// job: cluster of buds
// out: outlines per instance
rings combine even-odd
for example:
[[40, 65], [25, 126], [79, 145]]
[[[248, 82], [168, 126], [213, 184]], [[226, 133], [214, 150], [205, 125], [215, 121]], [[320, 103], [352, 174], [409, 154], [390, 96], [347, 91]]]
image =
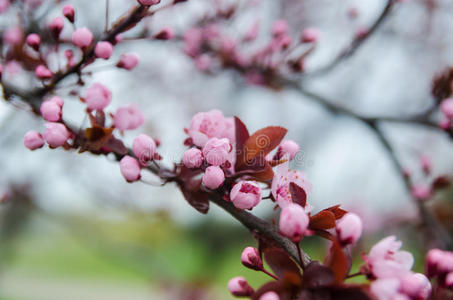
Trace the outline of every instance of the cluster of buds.
[[431, 249], [428, 253], [426, 257], [426, 272], [428, 277], [436, 279], [438, 284], [442, 287], [449, 289], [453, 289], [453, 252], [447, 251], [443, 251], [439, 249]]

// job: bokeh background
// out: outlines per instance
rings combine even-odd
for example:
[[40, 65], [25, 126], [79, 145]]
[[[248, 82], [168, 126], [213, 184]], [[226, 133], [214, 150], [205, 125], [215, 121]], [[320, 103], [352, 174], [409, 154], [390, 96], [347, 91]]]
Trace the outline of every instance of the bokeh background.
[[[193, 210], [174, 186], [156, 187], [143, 183], [127, 184], [120, 173], [118, 164], [105, 158], [44, 148], [30, 153], [23, 145], [22, 136], [30, 129], [43, 128], [43, 121], [23, 110], [0, 101], [0, 190], [9, 192], [14, 200], [0, 206], [0, 299], [16, 300], [89, 299], [232, 299], [225, 286], [231, 276], [244, 275], [254, 285], [265, 282], [266, 276], [245, 269], [239, 262], [243, 247], [255, 244], [250, 234], [228, 215], [213, 205], [206, 217]], [[317, 210], [339, 203], [364, 217], [367, 235], [355, 251], [364, 251], [381, 236], [396, 233], [405, 243], [405, 247], [415, 252], [418, 263], [416, 269], [421, 270], [424, 246], [417, 227], [417, 216], [401, 178], [378, 139], [366, 125], [352, 118], [332, 114], [321, 105], [293, 90], [285, 89], [277, 91], [245, 84], [239, 74], [229, 71], [209, 75], [201, 73], [181, 50], [181, 42], [162, 42], [138, 40], [125, 42], [115, 48], [115, 57], [106, 62], [97, 62], [86, 69], [94, 73], [87, 83], [101, 81], [113, 91], [111, 111], [127, 103], [137, 103], [147, 117], [145, 126], [124, 136], [129, 145], [136, 134], [146, 133], [161, 140], [160, 152], [168, 165], [179, 161], [185, 148], [183, 127], [188, 127], [192, 116], [199, 111], [221, 109], [226, 116], [239, 116], [252, 131], [270, 125], [280, 125], [289, 129], [288, 137], [300, 144], [301, 151], [293, 167], [305, 171], [314, 188], [308, 202]], [[383, 24], [355, 54], [329, 73], [306, 81], [310, 89], [362, 115], [406, 117], [423, 111], [432, 104], [431, 85], [434, 75], [453, 63], [453, 2], [446, 0], [401, 1]], [[329, 61], [349, 43], [359, 29], [372, 23], [386, 4], [384, 0], [302, 0], [257, 0], [228, 26], [233, 36], [259, 19], [261, 38], [266, 39], [274, 19], [287, 19], [292, 32], [296, 35], [308, 26], [321, 29], [320, 44], [307, 61], [307, 69], [315, 69]], [[396, 149], [398, 159], [423, 182], [419, 159], [425, 154], [433, 161], [433, 174], [453, 174], [452, 142], [443, 134], [422, 126], [388, 123], [384, 130]], [[145, 24], [153, 31], [170, 26], [179, 36], [202, 16], [211, 12], [214, 0], [193, 0], [157, 14]], [[78, 26], [86, 26], [99, 35], [105, 27], [105, 1], [71, 1], [76, 8]], [[76, 124], [83, 124], [82, 104], [62, 89], [58, 92], [65, 97], [64, 115]], [[140, 58], [140, 65], [130, 73], [110, 67], [123, 52], [136, 52]], [[302, 245], [312, 257], [321, 259], [326, 251], [325, 243], [316, 239], [305, 239]], [[136, 4], [131, 0], [110, 0], [110, 19], [115, 19]], [[49, 21], [60, 13], [65, 2], [47, 1], [39, 8]], [[449, 190], [436, 196], [433, 202], [451, 207], [453, 193]], [[252, 212], [266, 218], [273, 216], [272, 204], [263, 204]], [[16, 25], [11, 14], [0, 15], [1, 31]], [[25, 73], [14, 77], [15, 83], [26, 86], [28, 82]], [[356, 19], [347, 18], [351, 6], [360, 12]], [[65, 28], [63, 35], [70, 36], [71, 28]]]

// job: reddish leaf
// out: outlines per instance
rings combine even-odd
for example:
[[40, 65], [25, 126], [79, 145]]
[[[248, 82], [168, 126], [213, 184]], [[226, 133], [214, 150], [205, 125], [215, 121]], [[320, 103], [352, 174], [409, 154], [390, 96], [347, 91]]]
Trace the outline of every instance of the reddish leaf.
[[259, 300], [263, 294], [264, 294], [270, 291], [275, 291], [278, 295], [283, 289], [282, 283], [279, 281], [273, 281], [266, 283], [262, 286], [252, 295], [251, 300]]
[[235, 116], [234, 118], [235, 124], [235, 128], [236, 148], [236, 162], [240, 160], [243, 153], [243, 148], [246, 141], [249, 137], [249, 133], [248, 130], [245, 125], [239, 118]]
[[180, 188], [184, 196], [188, 203], [198, 211], [203, 214], [207, 213], [209, 209], [209, 194], [201, 190], [201, 180], [190, 180], [185, 182], [183, 187]]
[[337, 236], [332, 235], [332, 234], [325, 230], [315, 230], [315, 234], [319, 236], [328, 240], [332, 241], [337, 238], [335, 237]]
[[326, 209], [327, 210], [331, 212], [335, 215], [335, 219], [337, 220], [343, 217], [349, 211], [344, 210], [340, 208], [340, 205], [335, 205], [337, 206], [333, 206]]
[[112, 135], [108, 141], [104, 144], [104, 147], [108, 148], [108, 150], [121, 155], [125, 155], [128, 153], [128, 149], [126, 148], [121, 140], [117, 139]]
[[432, 188], [435, 189], [444, 189], [449, 187], [450, 185], [450, 180], [447, 176], [443, 175], [436, 178], [435, 179], [432, 184]]
[[255, 172], [252, 174], [251, 175], [258, 181], [266, 183], [271, 181], [274, 176], [274, 173], [272, 169], [269, 165], [266, 165], [264, 170], [259, 171]]
[[268, 161], [269, 165], [271, 165], [273, 167], [277, 166], [288, 161], [287, 159], [282, 159], [280, 160], [274, 160]]
[[281, 127], [266, 127], [256, 132], [245, 141], [243, 148], [243, 152], [240, 156], [236, 163], [236, 170], [246, 170], [246, 169], [261, 163], [266, 155], [276, 147], [278, 146], [286, 134], [287, 130]]
[[334, 282], [335, 278], [334, 279], [334, 274], [330, 268], [321, 264], [317, 261], [314, 261], [306, 266], [303, 276], [303, 287], [311, 289], [331, 286]]
[[282, 279], [289, 274], [294, 274], [301, 282], [301, 276], [299, 267], [283, 249], [274, 247], [275, 248], [267, 248], [263, 250], [263, 255], [265, 260], [269, 266], [274, 272], [278, 278]]
[[336, 224], [335, 220], [335, 214], [332, 212], [328, 210], [324, 210], [313, 216], [310, 216], [310, 228], [314, 230], [323, 230], [327, 229], [334, 228]]
[[103, 127], [105, 126], [105, 113], [102, 111], [96, 110], [95, 115], [94, 115], [90, 113], [88, 114], [89, 116], [90, 122], [92, 126]]
[[327, 264], [334, 273], [335, 281], [338, 284], [343, 282], [347, 274], [349, 268], [348, 264], [348, 260], [341, 246], [337, 241], [333, 241], [330, 251], [329, 255], [326, 260], [326, 266]]
[[292, 181], [289, 185], [289, 189], [291, 194], [292, 200], [294, 203], [298, 204], [303, 207], [307, 206], [306, 205], [307, 195], [304, 189], [295, 183], [293, 182]]
[[112, 134], [113, 130], [113, 128], [105, 128], [98, 126], [93, 126], [95, 127], [85, 129], [84, 134], [86, 140], [84, 144], [81, 149], [81, 151], [87, 151], [85, 150], [93, 151], [97, 151], [101, 149], [104, 145], [110, 138]]

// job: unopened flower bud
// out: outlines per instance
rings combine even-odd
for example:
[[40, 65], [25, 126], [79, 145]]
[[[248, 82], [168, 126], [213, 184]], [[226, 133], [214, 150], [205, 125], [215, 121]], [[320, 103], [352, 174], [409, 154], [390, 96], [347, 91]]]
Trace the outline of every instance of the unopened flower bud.
[[444, 283], [447, 288], [452, 289], [453, 287], [453, 272], [449, 272], [445, 278], [445, 283]]
[[42, 136], [39, 132], [33, 131], [29, 131], [25, 134], [24, 139], [24, 146], [31, 150], [35, 150], [41, 148], [44, 144], [44, 140]]
[[57, 18], [53, 19], [49, 26], [51, 32], [53, 37], [56, 39], [58, 39], [62, 30], [64, 26], [64, 19], [61, 17], [55, 17]]
[[453, 120], [453, 98], [450, 98], [443, 100], [440, 105], [441, 112], [443, 113], [445, 117], [451, 120], [452, 118]]
[[164, 28], [154, 36], [155, 39], [162, 40], [169, 40], [173, 38], [174, 37], [174, 33], [172, 29], [167, 27], [168, 28]]
[[230, 292], [233, 296], [240, 297], [247, 297], [251, 296], [254, 292], [253, 288], [250, 286], [244, 277], [233, 277], [228, 283], [228, 288]]
[[222, 185], [225, 179], [225, 175], [223, 171], [220, 167], [216, 166], [211, 166], [207, 168], [206, 168], [205, 172], [202, 178], [202, 182], [204, 186], [208, 188], [213, 190], [216, 189]]
[[226, 138], [219, 139], [214, 137], [214, 138], [209, 139], [203, 148], [203, 154], [207, 162], [211, 165], [215, 166], [219, 166], [225, 163], [228, 158], [229, 152], [232, 150], [229, 140]]
[[114, 122], [115, 128], [122, 131], [125, 130], [132, 130], [137, 128], [141, 126], [144, 122], [144, 117], [142, 113], [137, 106], [133, 105], [129, 105], [129, 106], [118, 108], [114, 116]]
[[89, 29], [87, 28], [80, 28], [76, 30], [75, 30], [72, 36], [72, 41], [74, 45], [80, 48], [86, 48], [92, 44], [93, 40], [93, 35]]
[[75, 11], [73, 5], [69, 4], [68, 4], [64, 6], [62, 11], [64, 16], [72, 23], [74, 23], [75, 15]]
[[284, 20], [278, 20], [274, 22], [272, 28], [272, 34], [275, 36], [280, 36], [285, 35], [288, 31], [288, 23]]
[[297, 204], [292, 203], [282, 209], [280, 216], [279, 224], [280, 232], [285, 236], [289, 238], [294, 242], [298, 242], [302, 239], [303, 235], [307, 232], [309, 224], [309, 218], [303, 207]]
[[131, 182], [139, 180], [141, 176], [140, 173], [140, 166], [138, 161], [134, 158], [130, 156], [126, 155], [121, 159], [120, 164], [120, 170], [126, 181]]
[[146, 165], [147, 162], [153, 159], [154, 155], [156, 151], [156, 144], [154, 140], [150, 137], [149, 136], [144, 134], [140, 134], [134, 139], [132, 149], [134, 154], [138, 159], [141, 164]]
[[64, 145], [69, 137], [70, 137], [70, 133], [64, 125], [60, 123], [49, 122], [45, 124], [46, 129], [43, 134], [44, 140], [48, 143], [50, 147], [55, 148]]
[[413, 185], [411, 190], [412, 196], [418, 200], [425, 200], [429, 199], [432, 195], [432, 191], [431, 187], [427, 186], [423, 184], [415, 184], [417, 185]]
[[426, 273], [428, 277], [432, 277], [442, 275], [444, 275], [448, 273], [453, 272], [453, 252], [447, 251], [443, 251], [439, 249], [432, 249], [427, 252], [426, 258]]
[[271, 291], [269, 292], [267, 292], [260, 297], [259, 300], [280, 300], [280, 297], [275, 292]]
[[316, 28], [307, 28], [302, 32], [301, 41], [305, 43], [316, 43], [319, 38], [320, 33], [318, 29]]
[[85, 102], [87, 105], [88, 109], [93, 110], [103, 110], [111, 101], [111, 99], [112, 95], [109, 89], [103, 85], [99, 83], [94, 83], [92, 86], [87, 89], [85, 97]]
[[203, 156], [201, 150], [200, 150], [196, 148], [193, 148], [186, 150], [183, 155], [183, 164], [188, 168], [196, 168], [200, 167], [203, 162]]
[[53, 77], [53, 73], [47, 67], [43, 65], [38, 65], [35, 70], [35, 74], [38, 78], [43, 79], [49, 79]]
[[40, 111], [43, 117], [46, 121], [52, 122], [56, 122], [60, 120], [62, 115], [62, 104], [62, 99], [56, 96], [48, 100], [45, 101], [41, 104]]
[[119, 68], [122, 68], [126, 70], [130, 70], [134, 69], [137, 65], [139, 61], [137, 55], [133, 54], [122, 54], [119, 61], [116, 66]]
[[430, 294], [431, 290], [431, 285], [427, 277], [420, 273], [409, 273], [402, 277], [400, 283], [400, 291], [407, 295], [413, 299], [427, 299]]
[[246, 267], [254, 270], [258, 270], [258, 271], [263, 269], [263, 263], [261, 259], [259, 254], [258, 249], [257, 249], [253, 247], [248, 247], [243, 250], [243, 251], [241, 255], [241, 260], [242, 264]]
[[256, 182], [252, 181], [241, 181], [236, 183], [231, 190], [230, 194], [230, 198], [235, 207], [241, 209], [251, 209], [257, 205], [261, 200], [261, 187]]
[[36, 34], [32, 33], [34, 34], [29, 34], [26, 39], [26, 41], [27, 45], [34, 49], [36, 51], [38, 51], [40, 46], [41, 40], [40, 36]]
[[95, 53], [96, 57], [104, 59], [109, 59], [111, 56], [113, 52], [113, 47], [111, 43], [106, 41], [101, 41], [97, 43], [95, 49]]
[[295, 142], [291, 140], [284, 140], [279, 146], [277, 152], [278, 150], [278, 158], [281, 158], [288, 154], [289, 155], [289, 159], [292, 160], [297, 154], [299, 150], [299, 145]]
[[350, 244], [354, 244], [360, 237], [362, 233], [362, 222], [360, 218], [356, 214], [352, 213], [346, 213], [341, 219], [337, 221], [336, 226], [336, 230], [338, 237], [339, 241], [344, 245]]

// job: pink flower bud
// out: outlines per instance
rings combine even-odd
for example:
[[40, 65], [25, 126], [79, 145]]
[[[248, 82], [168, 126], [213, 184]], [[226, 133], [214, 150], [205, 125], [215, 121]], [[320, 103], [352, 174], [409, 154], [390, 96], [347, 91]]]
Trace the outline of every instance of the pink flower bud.
[[244, 40], [248, 41], [252, 41], [256, 39], [258, 35], [259, 31], [259, 22], [255, 22], [247, 31], [244, 36]]
[[160, 0], [138, 0], [138, 1], [141, 5], [148, 6], [155, 5], [160, 3]]
[[257, 249], [253, 247], [248, 247], [243, 250], [243, 251], [241, 255], [241, 261], [244, 266], [251, 269], [259, 271], [259, 270], [263, 270], [263, 263], [260, 257], [259, 253]]
[[133, 152], [138, 159], [140, 163], [144, 164], [145, 166], [148, 161], [152, 160], [156, 151], [156, 144], [154, 140], [150, 137], [144, 134], [140, 134], [134, 139], [132, 148]]
[[129, 106], [118, 108], [114, 116], [114, 122], [115, 128], [122, 131], [125, 130], [132, 130], [137, 128], [141, 126], [144, 122], [144, 117], [138, 107], [134, 105], [129, 105]]
[[13, 46], [18, 46], [22, 44], [23, 40], [23, 33], [22, 29], [18, 27], [13, 27], [15, 28], [10, 28], [5, 30], [3, 34], [3, 39], [6, 45], [7, 44]]
[[211, 66], [211, 57], [207, 54], [201, 54], [195, 58], [195, 67], [199, 70], [204, 72], [209, 70]]
[[160, 32], [155, 35], [154, 38], [160, 40], [169, 40], [173, 38], [174, 37], [174, 33], [172, 29], [167, 27], [168, 28], [163, 28]]
[[64, 6], [62, 11], [64, 16], [72, 23], [74, 23], [75, 12], [74, 9], [73, 5], [69, 4], [68, 4]]
[[232, 148], [230, 144], [228, 139], [226, 138], [219, 139], [214, 137], [209, 140], [208, 141], [203, 148], [203, 154], [205, 158], [208, 163], [214, 166], [218, 166], [224, 164], [228, 157], [228, 155]]
[[96, 57], [105, 59], [109, 59], [111, 56], [113, 52], [113, 47], [111, 43], [106, 41], [102, 41], [98, 42], [95, 48], [95, 53]]
[[289, 159], [291, 160], [296, 156], [299, 151], [299, 145], [295, 142], [291, 140], [285, 140], [279, 145], [278, 150], [278, 157], [281, 158], [288, 154], [289, 155]]
[[278, 20], [274, 22], [272, 28], [272, 34], [275, 36], [281, 36], [287, 34], [288, 30], [288, 23], [284, 20]]
[[444, 275], [448, 273], [453, 272], [453, 252], [447, 251], [443, 251], [439, 249], [431, 249], [426, 256], [426, 272], [427, 276], [432, 277], [440, 275]]
[[241, 181], [236, 183], [231, 190], [230, 194], [230, 198], [236, 208], [243, 209], [251, 209], [257, 205], [261, 200], [261, 188], [256, 182], [252, 181]]
[[72, 41], [74, 45], [80, 48], [85, 48], [89, 46], [90, 46], [93, 41], [93, 35], [89, 29], [87, 28], [80, 28], [76, 30], [75, 30], [72, 36]]
[[419, 200], [426, 200], [430, 198], [432, 194], [432, 188], [423, 184], [417, 184], [413, 186], [412, 187], [411, 192], [413, 197]]
[[[52, 122], [56, 122], [60, 120], [62, 115], [62, 111], [61, 106], [57, 100], [52, 100], [53, 98], [51, 100], [44, 101], [41, 105], [40, 109], [41, 113], [41, 114], [46, 121]], [[57, 97], [53, 97], [57, 98], [61, 100], [61, 98]]]
[[202, 182], [204, 186], [208, 188], [213, 190], [216, 189], [222, 185], [225, 179], [225, 176], [223, 171], [220, 167], [216, 166], [211, 166], [207, 168], [206, 168], [205, 172], [202, 178]]
[[260, 300], [280, 300], [280, 297], [275, 292], [271, 291], [269, 292], [268, 292], [262, 295], [259, 299]]
[[319, 38], [320, 33], [318, 29], [316, 28], [306, 28], [302, 33], [301, 40], [302, 42], [307, 43], [316, 43]]
[[35, 150], [41, 148], [44, 144], [44, 140], [42, 136], [39, 132], [33, 131], [29, 131], [25, 134], [24, 139], [24, 146], [31, 150]]
[[309, 223], [309, 218], [305, 210], [301, 206], [297, 204], [292, 203], [288, 205], [281, 211], [279, 223], [280, 231], [283, 235], [289, 238], [295, 242], [299, 242], [308, 229]]
[[55, 17], [57, 18], [53, 19], [49, 26], [50, 30], [52, 34], [55, 39], [58, 39], [62, 30], [64, 26], [64, 19], [61, 17]]
[[0, 14], [5, 12], [9, 9], [10, 5], [10, 0], [0, 0]]
[[53, 73], [47, 67], [43, 65], [38, 65], [35, 70], [35, 74], [38, 78], [43, 79], [49, 79], [53, 77]]
[[352, 213], [346, 213], [341, 219], [337, 221], [336, 228], [337, 234], [340, 241], [343, 245], [349, 244], [353, 244], [360, 238], [362, 231], [362, 222], [360, 218], [356, 214]]
[[445, 117], [441, 119], [439, 123], [439, 127], [444, 130], [449, 130], [451, 128], [452, 124], [452, 120]]
[[413, 299], [427, 299], [431, 292], [431, 285], [427, 277], [420, 273], [409, 273], [402, 277], [400, 283], [400, 292], [404, 293]]
[[34, 34], [29, 34], [26, 39], [26, 41], [27, 45], [34, 49], [36, 51], [38, 51], [40, 46], [41, 40], [40, 36], [36, 34], [32, 33]]
[[126, 155], [121, 159], [120, 164], [120, 170], [127, 182], [131, 182], [139, 180], [141, 176], [140, 173], [140, 166], [138, 160], [130, 156]]
[[453, 287], [453, 272], [449, 272], [451, 273], [448, 273], [445, 279], [445, 286], [450, 289], [452, 289]]
[[423, 171], [427, 174], [429, 174], [431, 172], [432, 166], [432, 162], [430, 157], [425, 155], [422, 155], [420, 158], [420, 164], [422, 167]]
[[70, 137], [70, 133], [64, 125], [60, 123], [49, 122], [45, 124], [46, 129], [43, 134], [44, 140], [48, 143], [50, 147], [55, 148], [64, 145], [69, 137]]
[[49, 100], [47, 100], [55, 103], [61, 107], [64, 105], [64, 101], [59, 97], [57, 96], [55, 96], [51, 98]]
[[112, 95], [109, 89], [103, 85], [99, 83], [94, 83], [91, 87], [87, 89], [85, 97], [85, 101], [89, 110], [103, 110], [111, 101], [111, 99]]
[[443, 100], [440, 105], [441, 112], [449, 119], [453, 119], [453, 98], [449, 98], [444, 100]]
[[233, 296], [240, 297], [247, 297], [251, 296], [254, 292], [253, 288], [250, 286], [244, 277], [233, 277], [228, 283], [228, 288], [230, 292]]
[[120, 60], [117, 64], [118, 69], [119, 68], [122, 68], [127, 70], [131, 70], [135, 68], [137, 65], [139, 61], [137, 55], [133, 54], [122, 54], [120, 58]]
[[197, 148], [192, 148], [187, 150], [186, 150], [183, 155], [183, 164], [188, 168], [196, 168], [200, 167], [203, 162], [203, 156], [201, 151]]

